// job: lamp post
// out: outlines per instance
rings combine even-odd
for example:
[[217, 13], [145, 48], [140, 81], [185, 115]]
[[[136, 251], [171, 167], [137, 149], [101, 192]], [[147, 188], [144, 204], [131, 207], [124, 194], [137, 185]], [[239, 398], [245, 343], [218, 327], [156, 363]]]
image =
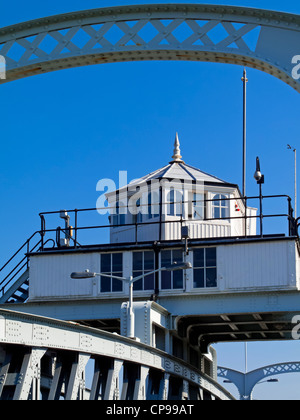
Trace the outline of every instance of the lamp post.
[[294, 218], [297, 219], [297, 152], [296, 148], [289, 144], [287, 146], [288, 149], [293, 151], [294, 153], [294, 185], [295, 195], [295, 199], [294, 208], [295, 206]]
[[87, 270], [83, 272], [74, 272], [70, 275], [72, 279], [88, 279], [98, 277], [106, 277], [119, 280], [129, 285], [129, 330], [128, 337], [134, 339], [135, 337], [134, 326], [135, 324], [133, 308], [133, 284], [139, 280], [147, 276], [163, 271], [175, 271], [182, 270], [191, 269], [192, 267], [191, 263], [173, 263], [172, 265], [164, 267], [136, 277], [131, 276], [129, 277], [122, 277], [100, 273], [90, 272], [92, 271]]

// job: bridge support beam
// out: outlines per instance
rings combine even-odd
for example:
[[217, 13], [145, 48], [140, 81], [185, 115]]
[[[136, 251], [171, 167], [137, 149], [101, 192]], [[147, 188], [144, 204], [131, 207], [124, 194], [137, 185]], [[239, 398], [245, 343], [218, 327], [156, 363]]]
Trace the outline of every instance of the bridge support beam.
[[90, 355], [86, 354], [78, 354], [78, 360], [73, 363], [71, 372], [68, 384], [68, 387], [66, 395], [66, 400], [83, 400], [83, 394], [85, 387], [84, 373], [86, 365], [90, 359]]
[[139, 378], [136, 380], [133, 399], [136, 400], [144, 400], [146, 399], [147, 391], [147, 381], [149, 373], [149, 368], [145, 366], [140, 366], [139, 371]]
[[[61, 399], [70, 400], [82, 399], [101, 400], [149, 400], [153, 399], [160, 400], [190, 398], [190, 389], [194, 390], [192, 395], [197, 397], [197, 390], [201, 388], [221, 399], [230, 400], [234, 398], [212, 378], [205, 374], [198, 368], [182, 360], [156, 348], [118, 335], [68, 322], [10, 311], [1, 309], [0, 314], [0, 400], [7, 400], [57, 400]], [[87, 364], [91, 357], [95, 362], [94, 376], [91, 391], [85, 389], [85, 373]]]
[[32, 388], [32, 399], [39, 399], [39, 394], [38, 390], [40, 389], [39, 382], [40, 384], [40, 362], [42, 358], [46, 352], [46, 349], [40, 348], [33, 348], [24, 355], [22, 366], [20, 372], [18, 376], [18, 382], [15, 391], [13, 399], [16, 400], [28, 400], [29, 393]]
[[116, 359], [112, 361], [112, 364], [108, 372], [108, 374], [105, 391], [104, 400], [119, 400], [120, 398], [120, 384], [119, 382], [120, 372], [123, 366], [123, 362], [124, 361]]
[[162, 400], [168, 400], [169, 391], [170, 375], [166, 373], [165, 373], [161, 381], [159, 393], [159, 399]]
[[218, 368], [218, 377], [223, 378], [232, 383], [236, 386], [239, 392], [241, 401], [252, 400], [253, 391], [255, 387], [260, 381], [265, 380], [269, 377], [273, 377], [277, 375], [285, 374], [290, 373], [300, 373], [300, 362], [289, 362], [285, 363], [277, 364], [263, 367], [253, 371], [247, 373], [247, 374], [227, 368], [221, 367]]

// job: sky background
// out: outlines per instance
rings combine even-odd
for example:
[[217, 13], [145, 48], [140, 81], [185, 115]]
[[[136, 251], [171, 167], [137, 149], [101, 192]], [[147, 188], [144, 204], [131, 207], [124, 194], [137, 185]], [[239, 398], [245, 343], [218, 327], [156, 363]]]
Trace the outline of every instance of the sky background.
[[[96, 183], [103, 178], [112, 178], [117, 184], [119, 171], [127, 170], [129, 180], [140, 177], [167, 164], [172, 156], [175, 133], [179, 133], [182, 154], [185, 162], [223, 179], [241, 186], [242, 172], [242, 66], [191, 62], [142, 62], [99, 65], [55, 72], [1, 85], [0, 118], [1, 129], [0, 178], [2, 204], [0, 208], [1, 231], [0, 264], [5, 262], [22, 242], [39, 228], [39, 212], [53, 210], [94, 207], [100, 194], [96, 190]], [[287, 143], [299, 146], [299, 93], [270, 75], [248, 68], [248, 120], [247, 195], [257, 195], [257, 186], [253, 178], [256, 156], [260, 156], [262, 169], [266, 179], [264, 194], [287, 194], [294, 197], [294, 178], [293, 153], [286, 148]], [[139, 0], [126, 1], [76, 0], [42, 1], [1, 0], [0, 27], [51, 15], [106, 6], [147, 3]], [[248, 370], [274, 363], [300, 360], [300, 342], [281, 343], [250, 343], [248, 349]], [[255, 399], [300, 399], [300, 374], [279, 376], [280, 383], [259, 385], [254, 394]], [[294, 0], [224, 1], [215, 0], [210, 3], [263, 8], [300, 14], [300, 4]], [[220, 365], [244, 371], [244, 344], [216, 345]], [[273, 226], [276, 232], [281, 231], [282, 225]]]

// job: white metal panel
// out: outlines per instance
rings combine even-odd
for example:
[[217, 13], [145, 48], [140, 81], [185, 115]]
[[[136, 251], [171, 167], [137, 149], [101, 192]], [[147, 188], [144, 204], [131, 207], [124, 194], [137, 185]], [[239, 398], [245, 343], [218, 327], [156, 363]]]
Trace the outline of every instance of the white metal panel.
[[[231, 225], [227, 222], [206, 222], [198, 221], [196, 222], [184, 222], [184, 226], [188, 226], [190, 230], [189, 229], [190, 239], [212, 238], [231, 237]], [[167, 240], [176, 240], [181, 239], [181, 222], [175, 222], [173, 223], [169, 223], [164, 225], [165, 234], [164, 237]]]
[[111, 227], [110, 230], [110, 242], [115, 244], [120, 243], [130, 243], [135, 242], [136, 230], [135, 226], [131, 226], [127, 227], [123, 226], [125, 227]]
[[151, 224], [151, 220], [149, 220], [149, 224], [142, 225], [144, 224], [142, 224], [138, 226], [137, 237], [137, 241], [140, 242], [144, 242], [155, 241], [159, 240], [159, 231], [160, 227], [159, 223], [157, 224]]
[[295, 262], [292, 258], [293, 250], [289, 247], [290, 243], [283, 241], [277, 242], [273, 241], [260, 243], [220, 246], [218, 249], [218, 256], [222, 262], [221, 267], [218, 267], [218, 276], [223, 278], [224, 285], [226, 290], [236, 289], [240, 290], [247, 289], [262, 289], [274, 288], [279, 289], [284, 288], [295, 287], [295, 282], [292, 281], [295, 274]]
[[29, 299], [44, 298], [62, 298], [86, 296], [93, 296], [94, 284], [94, 279], [80, 280], [74, 280], [70, 278], [70, 274], [75, 271], [83, 271], [87, 269], [94, 271], [99, 272], [100, 260], [99, 254], [91, 253], [76, 254], [58, 254], [38, 256], [32, 256], [30, 259], [30, 294]]
[[299, 248], [296, 243], [295, 245], [294, 243], [295, 248], [295, 252], [296, 268], [296, 284], [298, 289], [300, 289], [300, 261]]

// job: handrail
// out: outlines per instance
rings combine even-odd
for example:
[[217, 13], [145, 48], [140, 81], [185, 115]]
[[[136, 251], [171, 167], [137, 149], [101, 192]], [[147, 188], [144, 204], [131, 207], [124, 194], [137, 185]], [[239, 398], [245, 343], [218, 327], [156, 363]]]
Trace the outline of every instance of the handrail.
[[0, 272], [3, 271], [3, 270], [15, 257], [26, 245], [27, 247], [28, 242], [30, 242], [30, 240], [37, 234], [41, 232], [37, 231], [30, 237], [30, 238], [26, 240], [26, 241], [14, 254], [0, 269]]
[[0, 274], [6, 268], [7, 268], [10, 263], [17, 258], [21, 257], [20, 254], [26, 248], [25, 256], [18, 261], [13, 267], [9, 273], [0, 281], [0, 292], [3, 297], [5, 290], [9, 285], [15, 278], [24, 268], [29, 269], [29, 259], [28, 254], [36, 250], [42, 242], [41, 238], [40, 240], [31, 247], [30, 248], [30, 243], [37, 234], [41, 235], [41, 231], [36, 231], [13, 255], [0, 269]]
[[[75, 227], [73, 227], [75, 234], [75, 238], [68, 236], [74, 243], [74, 247], [76, 248], [81, 246], [77, 240], [78, 233], [82, 230], [115, 228], [122, 227], [135, 227], [135, 242], [137, 242], [137, 235], [139, 226], [156, 225], [164, 225], [178, 222], [183, 223], [195, 221], [217, 221], [244, 220], [245, 237], [247, 237], [247, 221], [253, 219], [260, 219], [260, 237], [264, 236], [262, 228], [264, 219], [273, 218], [287, 218], [289, 224], [288, 227], [289, 236], [298, 236], [298, 231], [296, 228], [296, 222], [293, 216], [293, 209], [291, 205], [291, 198], [287, 195], [271, 195], [261, 196], [239, 197], [226, 197], [226, 195], [218, 194], [221, 197], [211, 199], [187, 200], [173, 201], [157, 203], [132, 205], [132, 204], [121, 205], [122, 198], [119, 203], [113, 206], [66, 210], [63, 211], [69, 214], [75, 213]], [[137, 217], [133, 223], [117, 223], [101, 225], [78, 226], [78, 214], [86, 212], [99, 211], [104, 210], [110, 213], [110, 215], [120, 214], [124, 214], [121, 209], [129, 210], [131, 208], [139, 209], [143, 207], [151, 208], [160, 206], [160, 211], [156, 210], [159, 214], [151, 218], [160, 217], [159, 221], [151, 219], [139, 221]], [[239, 216], [238, 215], [221, 217], [207, 217], [205, 209], [203, 219], [193, 219], [188, 215], [184, 217], [184, 206], [193, 204], [202, 205], [206, 209], [206, 203], [217, 203], [223, 201], [231, 202], [232, 201], [244, 203], [243, 215]], [[287, 213], [269, 214], [265, 214], [261, 211], [259, 215], [249, 215], [247, 209], [250, 200], [260, 200], [277, 199], [284, 198], [288, 200], [288, 209]], [[161, 216], [162, 210], [162, 206], [171, 206], [181, 205], [181, 216], [174, 216], [180, 218], [177, 220], [162, 220]], [[47, 233], [55, 232], [56, 229], [50, 229], [46, 230], [45, 225], [45, 216], [50, 215], [60, 214], [61, 210], [57, 211], [51, 211], [39, 213], [42, 220], [43, 232], [43, 236]], [[147, 216], [145, 209], [141, 216]], [[58, 230], [63, 231], [62, 227]], [[262, 205], [259, 206], [262, 210]], [[65, 231], [66, 236], [67, 238], [67, 232]]]
[[[170, 201], [162, 202], [161, 205], [166, 205], [196, 203], [204, 203], [224, 201], [236, 201], [255, 200], [259, 200], [261, 196], [251, 196], [249, 197], [229, 197], [218, 199], [190, 200]], [[108, 206], [106, 207], [99, 207], [79, 209], [74, 209], [64, 210], [65, 212], [70, 213], [86, 212], [104, 210], [116, 210], [116, 206]], [[121, 208], [127, 209], [131, 207], [133, 208], [148, 207], [156, 207], [161, 203], [153, 203], [149, 204], [129, 205], [131, 204], [123, 205], [119, 205], [118, 208], [123, 209]], [[262, 197], [263, 199], [278, 198], [285, 198], [291, 201], [291, 197], [287, 195], [268, 195]], [[54, 211], [50, 211], [38, 213], [40, 217], [48, 215], [60, 214], [62, 210], [58, 210]], [[122, 201], [122, 199], [119, 200]]]

